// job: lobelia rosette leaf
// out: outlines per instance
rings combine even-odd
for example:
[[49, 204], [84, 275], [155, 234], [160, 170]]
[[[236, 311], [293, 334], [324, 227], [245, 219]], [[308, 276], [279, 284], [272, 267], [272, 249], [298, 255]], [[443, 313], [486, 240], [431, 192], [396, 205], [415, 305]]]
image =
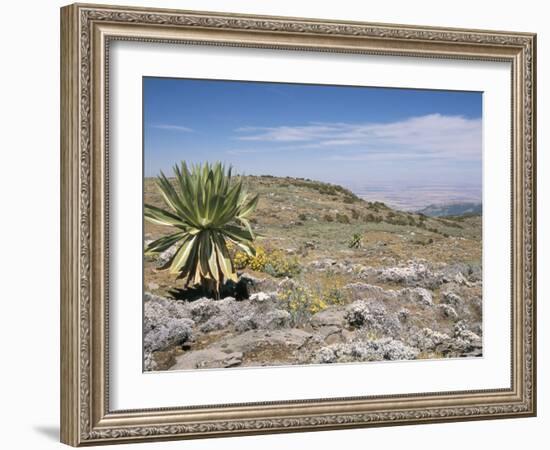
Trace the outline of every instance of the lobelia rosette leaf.
[[177, 249], [166, 265], [167, 269], [179, 279], [184, 279], [184, 287], [200, 285], [218, 297], [221, 289], [226, 280], [238, 280], [227, 245], [230, 242], [248, 254], [253, 255], [255, 236], [248, 219], [258, 206], [259, 195], [249, 196], [242, 180], [233, 176], [231, 167], [227, 168], [219, 162], [199, 164], [189, 167], [184, 162], [174, 166], [174, 179], [170, 180], [162, 171], [155, 182], [167, 209], [162, 209], [149, 204], [144, 205], [145, 219], [155, 224], [175, 228], [176, 232], [151, 242], [146, 248], [146, 254], [154, 254], [162, 252], [176, 244]]

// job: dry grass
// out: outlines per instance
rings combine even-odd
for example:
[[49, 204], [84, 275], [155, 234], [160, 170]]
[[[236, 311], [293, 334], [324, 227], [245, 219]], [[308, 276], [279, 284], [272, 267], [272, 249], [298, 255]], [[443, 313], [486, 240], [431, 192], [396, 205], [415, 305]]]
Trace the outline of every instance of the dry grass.
[[[416, 258], [422, 258], [434, 263], [481, 263], [481, 217], [477, 216], [457, 219], [445, 219], [425, 218], [420, 215], [393, 210], [382, 204], [357, 199], [344, 189], [330, 187], [326, 188], [320, 183], [288, 178], [260, 177], [246, 177], [249, 191], [260, 194], [260, 200], [252, 221], [260, 245], [277, 248], [290, 255], [296, 255], [304, 267], [312, 261], [327, 258], [348, 261], [374, 267], [383, 267]], [[157, 292], [166, 294], [173, 288], [181, 288], [181, 281], [177, 281], [165, 271], [158, 272], [153, 259], [147, 258], [144, 265], [145, 275], [144, 279], [145, 287], [158, 285]], [[145, 180], [145, 202], [162, 207], [163, 203], [151, 177]], [[169, 233], [170, 229], [145, 222], [144, 227], [145, 239], [154, 239]], [[362, 237], [360, 249], [349, 249], [348, 240], [356, 233]], [[338, 222], [337, 218], [346, 215], [349, 219], [350, 224]], [[304, 281], [308, 284], [316, 282], [305, 275]], [[326, 214], [334, 218], [331, 223], [323, 219]], [[354, 277], [350, 276], [344, 281], [349, 281]], [[375, 216], [378, 221], [370, 221]]]

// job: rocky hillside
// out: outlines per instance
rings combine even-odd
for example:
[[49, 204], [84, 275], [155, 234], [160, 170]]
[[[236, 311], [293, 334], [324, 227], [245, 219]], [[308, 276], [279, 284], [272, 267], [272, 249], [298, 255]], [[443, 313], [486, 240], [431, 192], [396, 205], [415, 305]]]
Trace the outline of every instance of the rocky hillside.
[[[145, 369], [153, 370], [390, 360], [469, 356], [480, 356], [482, 351], [481, 216], [438, 218], [393, 210], [380, 202], [362, 200], [344, 188], [308, 180], [265, 176], [247, 178], [249, 191], [260, 193], [260, 202], [252, 221], [257, 235], [257, 257], [251, 258], [232, 250], [240, 275], [239, 283], [227, 285], [221, 301], [207, 298], [199, 291], [186, 290], [166, 272], [158, 270], [171, 252], [145, 260]], [[145, 201], [161, 207], [162, 203], [151, 178], [145, 182]], [[170, 230], [145, 223], [145, 241], [156, 239]]]

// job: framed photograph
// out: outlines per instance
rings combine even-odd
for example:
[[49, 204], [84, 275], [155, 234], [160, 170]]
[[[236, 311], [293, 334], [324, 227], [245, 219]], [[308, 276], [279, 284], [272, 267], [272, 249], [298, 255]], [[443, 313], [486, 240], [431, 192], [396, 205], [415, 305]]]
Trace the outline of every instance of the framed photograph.
[[61, 9], [61, 161], [62, 165], [61, 440], [68, 445], [85, 445], [531, 416], [536, 415], [535, 256], [536, 35], [529, 33], [459, 29], [74, 4]]

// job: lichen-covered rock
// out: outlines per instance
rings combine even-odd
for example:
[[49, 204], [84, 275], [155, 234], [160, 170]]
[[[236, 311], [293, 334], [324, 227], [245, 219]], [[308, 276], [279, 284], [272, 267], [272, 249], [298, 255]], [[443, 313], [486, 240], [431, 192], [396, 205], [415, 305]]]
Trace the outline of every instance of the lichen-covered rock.
[[151, 352], [145, 352], [144, 355], [144, 366], [146, 371], [153, 371], [158, 369], [158, 366], [156, 362], [153, 357]]
[[194, 321], [198, 323], [202, 323], [205, 322], [214, 316], [219, 315], [221, 309], [217, 302], [213, 300], [205, 298], [202, 298], [192, 303], [190, 310], [191, 316]]
[[402, 322], [407, 322], [410, 317], [411, 314], [408, 308], [402, 308], [402, 309], [398, 311], [397, 316], [401, 323]]
[[482, 345], [481, 338], [476, 334], [468, 329], [464, 320], [455, 324], [453, 336], [427, 328], [422, 329], [412, 336], [411, 341], [415, 346], [424, 351], [431, 352], [437, 352], [446, 356], [452, 357], [463, 356], [481, 356], [482, 352]]
[[145, 292], [144, 297], [144, 349], [146, 353], [160, 350], [177, 343], [183, 343], [191, 338], [194, 323], [189, 317], [189, 312], [183, 303]]
[[455, 263], [457, 264], [446, 265], [441, 269], [447, 279], [461, 285], [469, 285], [481, 281], [482, 277], [481, 264], [475, 264]]
[[336, 346], [334, 345], [327, 347], [323, 347], [317, 351], [316, 356], [315, 354], [314, 362], [320, 364], [335, 363], [338, 359]]
[[255, 316], [252, 314], [240, 318], [236, 321], [234, 327], [237, 332], [243, 332], [251, 330], [257, 329], [258, 325], [257, 321], [255, 320]]
[[370, 341], [359, 341], [348, 343], [335, 344], [319, 349], [314, 356], [313, 360], [317, 363], [328, 363], [347, 362], [370, 361], [395, 360], [408, 360], [415, 359], [419, 353], [418, 349], [409, 346], [400, 341], [389, 338], [383, 338]]
[[455, 293], [451, 291], [447, 291], [443, 293], [442, 294], [441, 302], [445, 304], [450, 305], [454, 307], [458, 307], [462, 305], [463, 304], [463, 300], [460, 296]]
[[419, 286], [434, 289], [442, 285], [446, 280], [444, 274], [438, 271], [431, 270], [426, 262], [418, 260], [411, 260], [406, 265], [404, 264], [394, 267], [389, 267], [379, 270], [377, 280], [384, 282], [388, 282], [410, 286]]
[[262, 311], [257, 311], [249, 315], [244, 316], [237, 320], [235, 324], [235, 329], [240, 332], [258, 329], [267, 330], [271, 330], [290, 326], [291, 317], [290, 313], [284, 310], [277, 309], [264, 312]]
[[399, 330], [400, 324], [395, 314], [388, 311], [383, 304], [375, 302], [370, 302], [363, 300], [359, 300], [354, 302], [346, 308], [345, 318], [350, 326], [358, 328], [366, 328], [370, 330], [383, 332], [386, 334], [394, 334]]
[[231, 324], [230, 320], [226, 317], [219, 317], [213, 316], [200, 327], [200, 331], [203, 333], [207, 333], [221, 330], [230, 326]]
[[190, 318], [191, 315], [186, 303], [179, 301], [152, 294], [149, 292], [144, 292], [144, 314], [145, 322], [150, 322], [154, 324], [160, 323], [169, 318]]
[[457, 273], [454, 278], [453, 280], [456, 284], [468, 286], [471, 286], [471, 284], [464, 275], [465, 274], [459, 273]]
[[451, 306], [447, 304], [439, 304], [438, 307], [443, 317], [454, 321], [459, 319], [458, 318], [458, 314], [455, 309]]
[[435, 351], [439, 346], [443, 344], [447, 344], [451, 339], [449, 335], [435, 331], [429, 328], [424, 328], [412, 335], [411, 340], [415, 346], [422, 350], [427, 351]]
[[250, 302], [261, 303], [267, 302], [276, 299], [276, 292], [259, 292], [251, 295], [249, 299]]
[[260, 327], [263, 329], [268, 329], [268, 330], [287, 327], [290, 326], [291, 316], [289, 312], [284, 310], [278, 309], [274, 309], [276, 310], [269, 311], [265, 314], [262, 314], [261, 319]]
[[370, 319], [371, 314], [371, 310], [368, 303], [362, 299], [351, 304], [346, 310], [345, 314], [345, 318], [349, 324], [354, 327], [360, 327], [364, 325], [366, 321]]
[[433, 300], [432, 293], [428, 290], [419, 286], [414, 288], [405, 288], [400, 290], [397, 295], [401, 300], [426, 306], [433, 306]]
[[468, 347], [477, 348], [481, 348], [482, 341], [480, 337], [475, 333], [469, 329], [464, 321], [460, 321], [455, 324], [454, 331], [454, 335], [457, 340], [461, 341]]
[[192, 335], [192, 329], [195, 323], [191, 320], [186, 318], [168, 318], [162, 322], [145, 328], [144, 343], [144, 348], [146, 352], [151, 352], [163, 349], [171, 345], [182, 343], [190, 339]]

